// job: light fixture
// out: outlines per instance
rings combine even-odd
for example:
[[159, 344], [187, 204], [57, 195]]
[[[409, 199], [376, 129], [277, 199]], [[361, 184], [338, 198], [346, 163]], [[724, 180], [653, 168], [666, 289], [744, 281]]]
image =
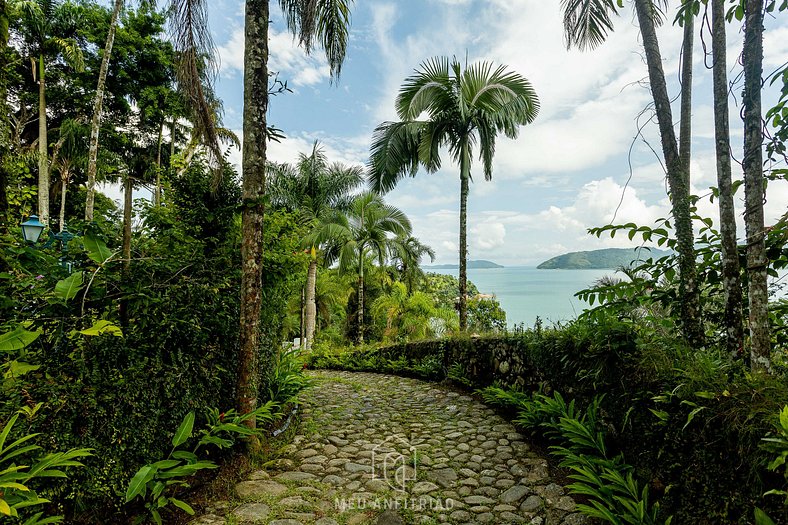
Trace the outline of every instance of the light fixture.
[[26, 222], [21, 223], [21, 227], [24, 240], [32, 244], [37, 243], [45, 227], [45, 225], [40, 222], [37, 215], [31, 215]]

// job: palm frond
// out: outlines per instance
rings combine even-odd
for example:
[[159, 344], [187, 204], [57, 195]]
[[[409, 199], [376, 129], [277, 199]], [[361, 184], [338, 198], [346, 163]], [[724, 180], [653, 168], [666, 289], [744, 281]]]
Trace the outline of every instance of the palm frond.
[[385, 193], [394, 188], [401, 178], [407, 175], [415, 176], [418, 170], [419, 162], [419, 145], [421, 140], [420, 136], [424, 127], [424, 123], [419, 121], [407, 121], [403, 122], [384, 122], [374, 130], [368, 166], [368, 180], [370, 189], [378, 193]]
[[562, 0], [561, 5], [564, 15], [563, 25], [567, 48], [577, 47], [582, 50], [595, 48], [602, 44], [613, 29], [611, 14], [617, 14], [617, 6], [615, 0]]
[[[178, 53], [177, 76], [179, 86], [188, 99], [195, 119], [196, 128], [202, 136], [205, 143], [217, 163], [223, 162], [223, 154], [219, 144], [219, 135], [217, 128], [216, 108], [209, 100], [208, 92], [212, 91], [211, 86], [217, 72], [215, 47], [211, 37], [208, 25], [208, 12], [206, 0], [170, 0], [170, 26], [173, 45]], [[216, 176], [214, 183], [218, 184], [223, 170], [215, 170]]]

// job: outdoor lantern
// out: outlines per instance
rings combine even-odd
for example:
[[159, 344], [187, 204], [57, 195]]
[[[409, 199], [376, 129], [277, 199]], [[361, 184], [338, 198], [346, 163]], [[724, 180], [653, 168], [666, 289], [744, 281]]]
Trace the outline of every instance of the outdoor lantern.
[[45, 227], [45, 225], [40, 222], [37, 215], [31, 215], [26, 221], [21, 224], [22, 233], [25, 240], [33, 245], [38, 242], [39, 238]]

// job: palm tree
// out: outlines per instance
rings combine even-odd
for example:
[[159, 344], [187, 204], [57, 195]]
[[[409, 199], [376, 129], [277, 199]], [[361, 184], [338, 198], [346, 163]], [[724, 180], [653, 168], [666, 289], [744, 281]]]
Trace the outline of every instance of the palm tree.
[[85, 211], [85, 220], [89, 222], [93, 220], [94, 203], [98, 153], [98, 145], [103, 102], [110, 59], [120, 12], [125, 0], [115, 0], [100, 68], [96, 92], [94, 97], [93, 112], [91, 124], [87, 178], [87, 191]]
[[431, 322], [438, 315], [433, 298], [422, 292], [410, 293], [403, 282], [394, 282], [389, 291], [376, 299], [371, 306], [374, 316], [385, 321], [384, 337], [391, 339], [403, 338], [407, 340], [423, 339], [433, 334]]
[[391, 246], [389, 235], [399, 235], [408, 234], [411, 230], [410, 221], [401, 210], [384, 202], [381, 196], [370, 192], [365, 192], [353, 198], [346, 213], [335, 212], [308, 235], [306, 239], [307, 244], [327, 246], [326, 257], [328, 261], [338, 260], [340, 271], [347, 272], [354, 269], [357, 273], [358, 323], [357, 339], [360, 344], [364, 342], [364, 267], [366, 258], [371, 255], [377, 258], [379, 265], [383, 265]]
[[61, 198], [59, 220], [58, 225], [61, 232], [65, 229], [65, 211], [67, 191], [71, 176], [75, 169], [84, 165], [85, 156], [84, 137], [84, 126], [72, 119], [66, 119], [61, 124], [59, 130], [59, 138], [53, 148], [51, 168], [59, 172], [61, 181]]
[[[471, 180], [472, 148], [477, 143], [485, 179], [491, 181], [496, 135], [501, 133], [510, 138], [517, 138], [520, 126], [532, 122], [538, 113], [539, 103], [535, 92], [528, 81], [519, 74], [507, 71], [505, 66], [494, 67], [490, 62], [475, 63], [465, 68], [455, 59], [450, 62], [447, 57], [436, 57], [425, 62], [406, 80], [397, 97], [396, 107], [400, 122], [384, 122], [374, 130], [369, 166], [371, 187], [378, 192], [388, 192], [406, 175], [415, 176], [420, 165], [432, 174], [441, 167], [440, 148], [447, 145], [452, 160], [460, 165], [460, 231], [459, 235], [460, 329], [467, 330], [467, 199]], [[418, 120], [424, 111], [427, 115], [427, 120]]]
[[[346, 211], [352, 198], [351, 193], [363, 183], [363, 169], [358, 166], [346, 166], [340, 163], [329, 164], [326, 156], [318, 141], [315, 141], [310, 155], [300, 153], [296, 165], [278, 164], [269, 165], [271, 175], [268, 189], [272, 204], [282, 206], [297, 212], [303, 222], [313, 228], [318, 228], [320, 223], [337, 211]], [[317, 251], [322, 246], [313, 244], [303, 246], [310, 250], [311, 258], [308, 268], [305, 295], [305, 336], [302, 342], [304, 348], [310, 348], [314, 337], [317, 312], [315, 298], [317, 267]]]
[[39, 84], [39, 128], [38, 147], [39, 151], [38, 208], [40, 221], [48, 226], [50, 213], [49, 198], [50, 189], [45, 76], [47, 59], [54, 61], [59, 57], [63, 59], [78, 72], [84, 69], [83, 53], [74, 39], [69, 37], [79, 25], [79, 7], [70, 3], [59, 3], [54, 0], [28, 0], [18, 2], [17, 6], [23, 13], [22, 20], [26, 27], [29, 38], [28, 46], [33, 66], [33, 77]]
[[763, 48], [763, 0], [748, 0], [745, 9], [745, 32], [743, 52], [744, 90], [742, 99], [744, 120], [744, 153], [743, 158], [745, 197], [745, 223], [747, 243], [747, 256], [751, 366], [754, 371], [771, 373], [772, 369], [770, 356], [771, 342], [768, 309], [768, 259], [766, 253], [763, 203], [765, 198], [762, 153], [763, 140], [761, 103]]
[[[690, 203], [688, 157], [689, 108], [683, 106], [689, 102], [688, 96], [683, 102], [682, 127], [686, 133], [683, 152], [679, 148], [673, 126], [672, 114], [655, 26], [660, 22], [665, 0], [633, 0], [641, 33], [654, 105], [660, 133], [670, 193], [679, 258], [680, 278], [681, 316], [685, 336], [695, 346], [701, 345], [704, 338], [701, 317]], [[611, 15], [617, 14], [620, 2], [613, 0], [562, 0], [567, 47], [592, 48], [602, 44], [613, 27]], [[685, 54], [691, 55], [691, 47], [686, 40], [687, 34], [685, 30]], [[691, 76], [685, 76], [685, 89], [690, 91]]]
[[736, 358], [742, 354], [744, 334], [742, 319], [742, 291], [737, 241], [737, 231], [732, 183], [730, 145], [728, 90], [726, 55], [725, 0], [711, 0], [712, 21], [713, 82], [716, 164], [719, 195], [720, 233], [722, 268], [722, 281], [725, 305], [724, 322], [726, 331], [725, 342], [729, 355]]
[[[244, 103], [243, 117], [242, 188], [241, 264], [242, 268], [241, 286], [239, 363], [237, 396], [239, 413], [250, 413], [257, 406], [257, 357], [260, 352], [259, 320], [262, 300], [262, 272], [263, 225], [266, 163], [266, 143], [268, 139], [267, 114], [269, 95], [268, 46], [269, 0], [247, 0], [245, 4]], [[324, 48], [333, 80], [339, 77], [347, 48], [350, 9], [348, 0], [280, 0], [289, 30], [298, 36], [301, 44], [307, 52], [311, 52], [316, 43]], [[212, 47], [207, 29], [207, 10], [205, 0], [174, 0], [173, 5], [176, 49], [182, 52], [179, 81], [196, 106], [203, 107], [201, 74], [197, 65], [199, 56]], [[209, 139], [212, 127], [209, 118], [202, 118]], [[250, 418], [249, 425], [254, 426], [255, 422]], [[197, 111], [199, 116], [207, 111]]]
[[431, 247], [422, 243], [415, 237], [408, 235], [399, 235], [392, 240], [391, 261], [399, 273], [401, 279], [405, 284], [408, 295], [412, 294], [416, 282], [424, 276], [423, 272], [420, 267], [421, 262], [424, 256], [428, 256], [432, 263], [435, 259], [435, 252]]

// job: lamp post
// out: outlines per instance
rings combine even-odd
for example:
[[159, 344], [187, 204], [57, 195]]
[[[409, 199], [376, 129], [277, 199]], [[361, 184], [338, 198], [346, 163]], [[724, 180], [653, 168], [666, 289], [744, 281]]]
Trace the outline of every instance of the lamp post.
[[38, 242], [39, 238], [45, 227], [45, 225], [40, 222], [37, 215], [31, 215], [27, 221], [21, 223], [21, 227], [24, 240], [29, 243], [34, 245]]
[[[51, 247], [55, 241], [60, 242], [60, 247], [62, 255], [59, 259], [59, 264], [71, 274], [73, 267], [73, 262], [65, 260], [68, 253], [68, 243], [76, 236], [70, 233], [64, 225], [63, 230], [58, 233], [52, 233], [51, 229], [48, 232], [48, 239], [39, 249], [45, 249]], [[31, 215], [28, 220], [21, 223], [22, 234], [25, 241], [33, 247], [38, 248], [37, 244], [46, 225], [40, 222], [37, 215]]]

